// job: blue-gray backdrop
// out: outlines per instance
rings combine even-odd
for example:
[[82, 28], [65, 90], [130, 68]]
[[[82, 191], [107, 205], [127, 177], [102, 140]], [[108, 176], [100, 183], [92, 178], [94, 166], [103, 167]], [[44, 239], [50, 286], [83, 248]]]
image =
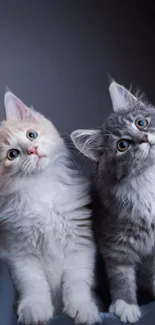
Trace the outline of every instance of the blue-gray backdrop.
[[110, 100], [108, 94], [108, 74], [127, 86], [132, 82], [134, 91], [138, 85], [145, 92], [150, 100], [155, 102], [154, 87], [155, 65], [155, 44], [154, 40], [155, 32], [154, 4], [149, 1], [133, 1], [73, 0], [29, 0], [25, 1], [17, 0], [5, 0], [0, 6], [0, 120], [3, 116], [3, 95], [6, 85], [28, 104], [33, 104], [35, 108], [45, 113], [55, 124], [62, 133], [67, 133], [76, 128], [90, 127], [99, 125], [110, 109]]
[[[134, 91], [138, 87], [145, 92], [150, 101], [155, 103], [154, 79], [155, 75], [155, 5], [153, 1], [89, 0], [29, 0], [25, 1], [19, 0], [5, 0], [0, 3], [0, 120], [4, 117], [3, 108], [3, 97], [6, 86], [29, 105], [33, 104], [35, 108], [47, 115], [54, 123], [61, 133], [66, 134], [77, 128], [94, 127], [99, 125], [111, 109], [110, 99], [108, 93], [108, 75], [112, 76], [117, 81], [124, 84], [128, 87], [132, 83]], [[0, 267], [0, 324], [11, 325], [13, 321], [11, 310], [13, 292], [5, 265], [1, 262]]]

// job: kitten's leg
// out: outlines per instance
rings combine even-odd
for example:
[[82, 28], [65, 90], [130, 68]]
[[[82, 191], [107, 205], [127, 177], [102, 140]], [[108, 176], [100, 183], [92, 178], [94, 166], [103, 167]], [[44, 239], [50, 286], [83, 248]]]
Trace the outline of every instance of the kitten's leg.
[[86, 323], [87, 325], [91, 325], [97, 322], [100, 322], [100, 319], [98, 309], [93, 299], [91, 290], [93, 285], [94, 261], [94, 250], [92, 251], [85, 247], [81, 247], [81, 252], [76, 252], [68, 258], [66, 268], [63, 275], [63, 296], [64, 312], [70, 316], [70, 317], [75, 319], [75, 324], [81, 324]]
[[46, 323], [53, 315], [53, 307], [51, 302], [51, 298], [49, 286], [46, 280], [44, 272], [42, 267], [38, 259], [32, 256], [28, 257], [24, 256], [20, 258], [16, 256], [11, 266], [12, 272], [12, 276], [16, 286], [20, 294], [20, 299], [17, 311], [18, 317], [18, 321], [25, 325], [42, 323]]
[[114, 313], [119, 317], [121, 321], [125, 323], [130, 322], [128, 323], [133, 323], [138, 321], [141, 315], [140, 310], [137, 304], [136, 285], [136, 276], [134, 268], [132, 265], [115, 265], [116, 261], [115, 259], [115, 263], [110, 263], [110, 265], [107, 265], [108, 276], [109, 278], [110, 291], [112, 300], [112, 304], [110, 308], [110, 312]]
[[140, 288], [142, 288], [148, 292], [151, 296], [155, 297], [155, 251], [154, 254], [153, 254], [142, 260], [142, 264], [140, 265], [139, 274], [139, 284]]

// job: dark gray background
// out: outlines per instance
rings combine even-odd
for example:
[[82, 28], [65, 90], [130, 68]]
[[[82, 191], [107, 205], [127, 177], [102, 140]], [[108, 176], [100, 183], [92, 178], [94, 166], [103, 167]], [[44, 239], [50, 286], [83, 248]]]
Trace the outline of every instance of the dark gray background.
[[33, 104], [35, 108], [45, 113], [55, 124], [61, 133], [68, 133], [76, 128], [94, 127], [100, 124], [111, 108], [108, 92], [108, 74], [128, 87], [132, 81], [134, 91], [138, 87], [145, 92], [148, 98], [155, 103], [155, 44], [155, 10], [151, 1], [141, 1], [101, 0], [47, 0], [43, 1], [35, 0], [7, 0], [0, 4], [0, 119], [3, 119], [3, 94], [6, 86], [9, 86], [12, 91], [29, 105]]

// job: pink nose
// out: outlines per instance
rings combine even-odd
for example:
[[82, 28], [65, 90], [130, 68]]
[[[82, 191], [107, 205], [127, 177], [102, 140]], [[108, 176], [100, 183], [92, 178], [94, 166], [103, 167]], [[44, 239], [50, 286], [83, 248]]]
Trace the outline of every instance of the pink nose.
[[28, 148], [28, 153], [29, 155], [32, 154], [38, 155], [38, 152], [37, 147], [33, 147], [29, 149]]

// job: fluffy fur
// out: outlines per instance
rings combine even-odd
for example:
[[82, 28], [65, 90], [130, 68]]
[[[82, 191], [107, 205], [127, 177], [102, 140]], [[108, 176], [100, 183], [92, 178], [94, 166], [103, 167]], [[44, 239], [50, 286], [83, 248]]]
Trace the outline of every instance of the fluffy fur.
[[[124, 322], [136, 322], [140, 317], [140, 312], [137, 302], [137, 283], [136, 275], [140, 279], [143, 272], [143, 282], [151, 292], [155, 295], [155, 108], [139, 100], [123, 87], [113, 81], [110, 86], [110, 91], [114, 112], [105, 121], [101, 128], [96, 130], [78, 130], [73, 132], [71, 136], [73, 141], [78, 149], [94, 161], [95, 168], [94, 173], [94, 191], [95, 199], [93, 220], [96, 239], [105, 262], [108, 274], [112, 303], [110, 311], [115, 313]], [[129, 145], [128, 149], [123, 152], [119, 151], [118, 143], [121, 139], [125, 139]], [[137, 124], [138, 119], [144, 122], [148, 121], [146, 126], [141, 128]]]
[[[1, 247], [6, 251], [14, 282], [19, 293], [19, 300], [17, 312], [19, 321], [26, 325], [31, 324], [46, 323], [55, 313], [59, 313], [62, 307], [64, 312], [74, 319], [76, 323], [83, 323], [92, 324], [100, 320], [98, 311], [92, 294], [95, 248], [91, 230], [90, 211], [86, 206], [90, 202], [88, 181], [76, 171], [70, 168], [69, 155], [63, 140], [51, 122], [42, 115], [26, 106], [15, 96], [10, 92], [6, 92], [5, 99], [6, 120], [1, 123], [0, 132], [0, 211]], [[8, 153], [10, 149], [18, 150], [18, 156], [13, 160], [8, 160]], [[37, 138], [29, 139], [27, 135], [29, 131], [37, 132]]]

